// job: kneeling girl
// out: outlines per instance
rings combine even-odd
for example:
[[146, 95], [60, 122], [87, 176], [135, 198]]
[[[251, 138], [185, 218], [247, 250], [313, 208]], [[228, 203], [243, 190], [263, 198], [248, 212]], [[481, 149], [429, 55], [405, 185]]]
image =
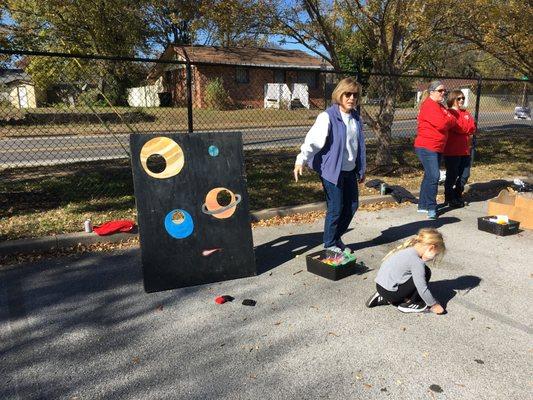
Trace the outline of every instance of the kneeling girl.
[[444, 314], [444, 309], [434, 298], [428, 287], [428, 283], [432, 273], [425, 263], [444, 253], [445, 249], [443, 237], [435, 228], [422, 228], [416, 236], [410, 239], [386, 255], [375, 279], [377, 292], [366, 302], [367, 307], [374, 307], [380, 305], [391, 304], [397, 306], [399, 311], [407, 313], [425, 312], [428, 308], [436, 314]]

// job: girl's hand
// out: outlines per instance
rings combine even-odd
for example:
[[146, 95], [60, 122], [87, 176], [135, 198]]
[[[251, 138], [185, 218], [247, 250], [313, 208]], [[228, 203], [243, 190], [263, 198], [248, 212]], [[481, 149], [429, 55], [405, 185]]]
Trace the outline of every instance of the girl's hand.
[[430, 309], [433, 313], [438, 314], [443, 314], [445, 311], [443, 307], [438, 303], [435, 303]]
[[298, 182], [298, 175], [302, 176], [303, 170], [303, 165], [295, 165], [293, 172], [294, 174], [295, 181]]

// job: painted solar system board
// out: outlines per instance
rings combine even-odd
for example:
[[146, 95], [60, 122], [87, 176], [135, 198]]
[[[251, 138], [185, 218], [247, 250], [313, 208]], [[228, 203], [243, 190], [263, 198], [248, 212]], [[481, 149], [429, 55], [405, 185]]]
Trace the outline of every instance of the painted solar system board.
[[134, 187], [138, 217], [144, 287], [148, 293], [256, 275], [256, 270], [246, 185], [243, 166], [242, 137], [239, 132], [221, 133], [205, 133], [156, 135], [150, 134], [130, 134], [130, 141]]

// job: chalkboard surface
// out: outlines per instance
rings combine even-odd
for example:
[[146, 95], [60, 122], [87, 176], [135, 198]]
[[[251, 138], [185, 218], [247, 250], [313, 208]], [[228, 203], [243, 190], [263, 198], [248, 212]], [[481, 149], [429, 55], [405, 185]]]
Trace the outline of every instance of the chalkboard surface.
[[144, 284], [147, 293], [244, 277], [253, 276], [256, 272], [249, 212], [248, 197], [244, 175], [241, 133], [234, 132], [214, 133], [153, 135], [149, 134], [131, 134], [130, 139], [134, 185], [138, 217]]

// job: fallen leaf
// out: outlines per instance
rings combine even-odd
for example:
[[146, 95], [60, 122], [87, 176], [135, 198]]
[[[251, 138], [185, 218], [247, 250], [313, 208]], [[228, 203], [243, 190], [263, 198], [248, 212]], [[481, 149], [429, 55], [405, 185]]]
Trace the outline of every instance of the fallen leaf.
[[303, 270], [299, 270], [293, 273], [293, 275], [295, 275], [299, 273], [303, 272]]
[[328, 332], [329, 335], [332, 335], [336, 337], [341, 337], [339, 335], [333, 332]]
[[273, 324], [277, 326], [279, 325], [283, 322], [279, 321]]
[[372, 385], [370, 384], [364, 383], [366, 384], [363, 384], [364, 387], [368, 389], [372, 388]]
[[484, 364], [484, 361], [480, 359], [474, 359], [475, 362], [479, 364]]
[[160, 312], [163, 311], [163, 305], [158, 305], [160, 306], [157, 306], [156, 310]]
[[405, 332], [406, 331], [406, 327], [401, 327], [401, 330]]
[[132, 360], [134, 364], [138, 364], [140, 362], [140, 358], [138, 357], [134, 357]]

